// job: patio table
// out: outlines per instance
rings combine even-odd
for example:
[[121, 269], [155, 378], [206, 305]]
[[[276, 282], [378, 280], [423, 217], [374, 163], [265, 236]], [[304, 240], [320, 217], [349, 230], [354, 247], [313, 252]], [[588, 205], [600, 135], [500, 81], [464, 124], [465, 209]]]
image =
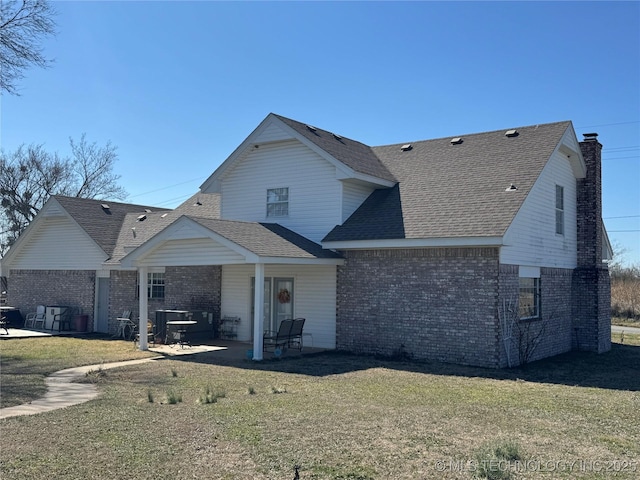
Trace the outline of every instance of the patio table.
[[181, 346], [182, 349], [186, 345], [191, 346], [191, 344], [188, 340], [187, 335], [187, 327], [191, 325], [196, 325], [197, 323], [196, 321], [188, 320], [174, 320], [166, 322], [167, 326], [176, 326], [176, 333], [178, 333], [178, 338], [176, 344]]

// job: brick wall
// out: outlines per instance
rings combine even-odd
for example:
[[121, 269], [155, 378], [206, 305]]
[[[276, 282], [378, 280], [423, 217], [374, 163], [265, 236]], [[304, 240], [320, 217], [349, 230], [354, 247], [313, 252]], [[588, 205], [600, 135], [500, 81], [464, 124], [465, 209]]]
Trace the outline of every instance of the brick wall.
[[498, 328], [496, 317], [496, 304], [498, 293], [498, 250], [494, 248], [439, 248], [425, 249], [348, 251], [344, 252], [346, 260], [343, 266], [338, 267], [337, 324], [337, 349], [360, 353], [390, 355], [405, 353], [415, 358], [491, 367], [499, 367]]
[[500, 321], [501, 330], [500, 367], [514, 366], [571, 351], [574, 333], [572, 326], [572, 287], [573, 269], [541, 268], [540, 276], [541, 288], [541, 318], [537, 320], [519, 320], [517, 300], [519, 296], [519, 267], [515, 265], [500, 265], [500, 297], [498, 305], [500, 319], [504, 319], [508, 322], [516, 321], [511, 325], [510, 340], [504, 341], [509, 327]]
[[610, 316], [610, 279], [607, 266], [602, 260], [603, 235], [602, 230], [601, 177], [601, 154], [602, 146], [594, 136], [579, 143], [586, 166], [586, 177], [577, 181], [578, 203], [577, 202], [578, 266], [575, 271], [572, 284], [573, 290], [573, 326], [575, 333], [574, 348], [602, 353], [611, 349]]
[[8, 301], [10, 305], [19, 308], [24, 317], [31, 312], [35, 312], [37, 305], [58, 305], [74, 307], [78, 311], [89, 316], [88, 328], [92, 329], [93, 321], [95, 290], [95, 271], [39, 270], [11, 270], [8, 283]]
[[[155, 319], [155, 311], [165, 309], [198, 310], [213, 312], [215, 321], [220, 318], [221, 266], [190, 266], [186, 267], [165, 267], [165, 299], [148, 299], [148, 313], [150, 319]], [[138, 318], [139, 308], [139, 301], [136, 294], [137, 277], [138, 273], [134, 271], [111, 271], [109, 331], [114, 333], [117, 328], [115, 320], [125, 310], [132, 310], [132, 318]]]

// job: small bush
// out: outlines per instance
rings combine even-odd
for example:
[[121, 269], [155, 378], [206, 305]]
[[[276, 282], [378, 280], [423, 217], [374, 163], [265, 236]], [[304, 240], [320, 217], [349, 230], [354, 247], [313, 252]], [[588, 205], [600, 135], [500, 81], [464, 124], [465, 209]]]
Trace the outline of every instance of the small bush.
[[474, 457], [476, 465], [476, 477], [492, 480], [503, 480], [510, 479], [512, 475], [511, 466], [511, 462], [515, 462], [523, 459], [521, 448], [518, 443], [510, 440], [492, 442], [481, 447], [476, 453]]
[[226, 392], [221, 389], [213, 390], [209, 385], [205, 389], [204, 394], [199, 397], [198, 403], [203, 404], [209, 404], [216, 403], [219, 398], [226, 398]]
[[172, 377], [178, 377], [178, 373], [176, 369], [174, 368], [172, 368], [171, 371]]
[[149, 403], [154, 403], [154, 399], [153, 394], [151, 390], [148, 390], [147, 394], [147, 398]]
[[248, 387], [247, 392], [250, 395], [255, 395], [256, 393], [255, 388], [253, 387]]
[[174, 391], [172, 390], [171, 390], [167, 392], [167, 403], [170, 404], [176, 404], [182, 402], [182, 396]]

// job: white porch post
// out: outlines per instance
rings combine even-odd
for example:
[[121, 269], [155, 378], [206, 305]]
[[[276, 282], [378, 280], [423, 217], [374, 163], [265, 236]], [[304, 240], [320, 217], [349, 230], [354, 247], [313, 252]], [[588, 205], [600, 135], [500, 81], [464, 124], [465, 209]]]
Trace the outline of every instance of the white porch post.
[[255, 266], [255, 283], [254, 306], [254, 330], [253, 335], [254, 339], [253, 344], [253, 360], [259, 361], [263, 359], [263, 347], [264, 315], [264, 264], [256, 263]]
[[139, 281], [139, 337], [139, 349], [144, 351], [148, 350], [147, 326], [148, 316], [148, 305], [147, 282], [148, 282], [147, 275], [148, 270], [147, 267], [138, 267]]

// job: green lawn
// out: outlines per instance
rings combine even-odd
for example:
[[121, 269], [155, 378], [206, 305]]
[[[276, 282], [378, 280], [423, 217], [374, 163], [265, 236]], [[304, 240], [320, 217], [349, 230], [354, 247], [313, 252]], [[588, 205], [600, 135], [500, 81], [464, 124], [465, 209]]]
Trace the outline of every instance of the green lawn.
[[[519, 369], [499, 371], [431, 363], [413, 363], [331, 353], [256, 364], [247, 360], [221, 361], [213, 353], [169, 359], [119, 369], [96, 372], [85, 380], [99, 383], [100, 398], [85, 404], [35, 416], [1, 420], [0, 478], [15, 479], [293, 479], [295, 464], [300, 466], [300, 479], [335, 479], [474, 478], [482, 465], [495, 468], [489, 478], [504, 478], [509, 468], [512, 478], [638, 478], [640, 474], [640, 336], [627, 335], [605, 355], [571, 353]], [[18, 351], [2, 341], [2, 380], [25, 373], [14, 368], [21, 356], [40, 348], [37, 340]], [[88, 351], [103, 350], [102, 340], [83, 346]], [[37, 371], [39, 362], [30, 355], [29, 365]], [[84, 351], [76, 356], [88, 355], [96, 363], [94, 354]]]

